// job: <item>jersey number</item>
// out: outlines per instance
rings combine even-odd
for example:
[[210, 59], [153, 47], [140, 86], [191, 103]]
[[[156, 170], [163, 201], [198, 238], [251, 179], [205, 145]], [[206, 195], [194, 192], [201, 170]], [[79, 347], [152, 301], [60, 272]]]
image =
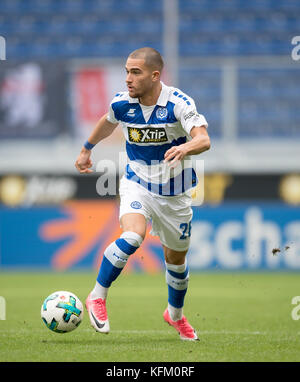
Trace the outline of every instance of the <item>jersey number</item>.
[[180, 238], [180, 240], [185, 240], [186, 238], [191, 236], [191, 221], [188, 223], [184, 223], [180, 224], [180, 229], [182, 230], [182, 234]]

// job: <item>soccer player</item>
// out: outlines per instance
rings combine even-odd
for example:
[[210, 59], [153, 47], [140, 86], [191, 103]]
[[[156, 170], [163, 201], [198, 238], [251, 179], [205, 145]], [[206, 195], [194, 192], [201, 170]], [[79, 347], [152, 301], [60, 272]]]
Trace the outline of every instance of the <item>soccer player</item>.
[[125, 137], [128, 160], [125, 173], [120, 181], [120, 211], [119, 215], [120, 223], [123, 232], [120, 237], [106, 248], [104, 254], [95, 286], [87, 298], [86, 305], [92, 326], [100, 333], [108, 333], [110, 329], [106, 306], [106, 301], [109, 288], [122, 271], [128, 259], [141, 245], [145, 237], [148, 220], [153, 222], [151, 234], [159, 236], [163, 248], [166, 268], [166, 282], [168, 286], [168, 304], [163, 314], [164, 320], [176, 329], [182, 340], [198, 341], [198, 336], [183, 314], [184, 301], [188, 286], [189, 274], [186, 256], [189, 247], [191, 231], [192, 207], [191, 189], [197, 184], [197, 178], [189, 156], [200, 154], [210, 148], [210, 141], [207, 131], [207, 122], [204, 116], [198, 113], [193, 100], [177, 88], [166, 86], [160, 79], [163, 68], [163, 61], [159, 52], [149, 46], [133, 51], [128, 57], [125, 68], [127, 73], [126, 82], [128, 91], [117, 93], [111, 103], [108, 112], [100, 119], [81, 151], [75, 165], [80, 173], [92, 173], [91, 149], [97, 144], [110, 135], [120, 123]]

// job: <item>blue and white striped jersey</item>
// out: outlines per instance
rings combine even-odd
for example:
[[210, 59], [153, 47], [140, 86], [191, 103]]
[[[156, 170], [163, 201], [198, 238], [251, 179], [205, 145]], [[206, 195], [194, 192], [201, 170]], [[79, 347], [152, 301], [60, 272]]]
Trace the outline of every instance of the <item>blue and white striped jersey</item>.
[[190, 132], [194, 126], [208, 126], [205, 117], [197, 112], [194, 101], [178, 89], [162, 84], [162, 90], [155, 106], [145, 106], [139, 103], [138, 99], [131, 98], [128, 92], [117, 93], [110, 105], [107, 120], [113, 123], [120, 123], [126, 140], [126, 148], [128, 159], [125, 176], [129, 179], [137, 182], [155, 194], [167, 196], [174, 196], [185, 192], [197, 184], [197, 178], [190, 157], [187, 157], [173, 169], [163, 162], [165, 152], [173, 146], [182, 144], [191, 139]]

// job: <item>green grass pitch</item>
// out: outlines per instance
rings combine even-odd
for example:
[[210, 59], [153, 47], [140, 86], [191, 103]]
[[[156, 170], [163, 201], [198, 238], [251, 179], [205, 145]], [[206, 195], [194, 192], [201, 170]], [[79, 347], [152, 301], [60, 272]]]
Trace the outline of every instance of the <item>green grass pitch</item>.
[[6, 299], [6, 320], [0, 320], [0, 361], [63, 361], [138, 362], [143, 361], [150, 362], [271, 361], [300, 361], [300, 320], [292, 320], [292, 298], [300, 294], [299, 277], [298, 273], [191, 273], [188, 293], [186, 299], [184, 313], [197, 331], [200, 338], [199, 342], [181, 341], [175, 330], [162, 321], [162, 313], [166, 306], [167, 292], [164, 274], [150, 275], [139, 273], [121, 275], [111, 288], [107, 304], [110, 321], [111, 331], [108, 335], [97, 333], [91, 328], [86, 310], [82, 323], [75, 331], [64, 334], [55, 333], [46, 328], [40, 317], [40, 308], [45, 297], [57, 290], [68, 290], [74, 293], [84, 302], [87, 295], [94, 284], [96, 276], [95, 272], [68, 272], [64, 273], [32, 272], [0, 272], [0, 295]]

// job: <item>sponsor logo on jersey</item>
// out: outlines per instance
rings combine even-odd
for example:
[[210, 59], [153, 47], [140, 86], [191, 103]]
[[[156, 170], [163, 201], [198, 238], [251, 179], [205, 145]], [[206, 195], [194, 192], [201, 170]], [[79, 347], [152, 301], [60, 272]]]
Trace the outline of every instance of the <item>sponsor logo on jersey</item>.
[[199, 115], [196, 110], [192, 110], [194, 111], [190, 111], [188, 114], [184, 115], [184, 119], [185, 121], [195, 116], [199, 116]]
[[164, 142], [168, 141], [166, 130], [164, 128], [144, 127], [146, 128], [127, 127], [128, 129], [128, 134], [129, 140], [130, 142], [141, 143], [151, 143]]

